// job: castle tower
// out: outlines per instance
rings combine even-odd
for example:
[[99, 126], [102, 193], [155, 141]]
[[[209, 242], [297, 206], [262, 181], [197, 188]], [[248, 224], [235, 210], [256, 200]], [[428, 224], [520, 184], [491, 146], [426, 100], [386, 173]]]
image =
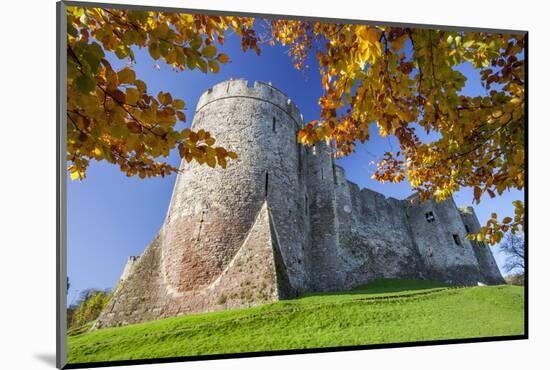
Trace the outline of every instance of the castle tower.
[[300, 252], [304, 243], [304, 217], [298, 210], [304, 207], [304, 183], [300, 178], [299, 149], [295, 137], [303, 122], [296, 106], [280, 91], [267, 84], [256, 82], [250, 88], [245, 80], [234, 80], [220, 83], [204, 93], [198, 102], [192, 126], [194, 130], [203, 129], [211, 133], [217, 140], [216, 144], [237, 152], [238, 159], [230, 162], [227, 169], [213, 169], [195, 162], [188, 164], [182, 160], [181, 173], [178, 177], [164, 227], [165, 237], [162, 263], [168, 282], [178, 293], [207, 287], [224, 270], [242, 244], [265, 200], [272, 214], [275, 227], [293, 286], [303, 287], [304, 274]]
[[[501, 275], [497, 264], [489, 246], [485, 243], [469, 240], [470, 243], [478, 261], [483, 281], [487, 284], [502, 284], [506, 282]], [[465, 229], [468, 233], [473, 232], [479, 232], [481, 228], [479, 221], [473, 207], [469, 206], [459, 208], [459, 211], [462, 218]]]
[[412, 197], [413, 202], [407, 206], [407, 211], [411, 233], [426, 267], [430, 279], [444, 281], [455, 284], [475, 285], [479, 282], [486, 284], [498, 284], [504, 282], [491, 252], [485, 244], [472, 241], [467, 238], [467, 234], [479, 231], [480, 227], [472, 207], [459, 210], [452, 197], [439, 203], [432, 199], [421, 203], [417, 198]]
[[310, 223], [310, 242], [307, 254], [307, 260], [309, 283], [310, 289], [316, 291], [332, 291], [339, 290], [342, 286], [344, 277], [340, 268], [340, 259], [338, 253], [339, 242], [337, 208], [335, 197], [335, 169], [334, 160], [330, 146], [322, 141], [307, 149], [307, 198]]
[[214, 168], [182, 160], [165, 221], [156, 238], [119, 286], [110, 304], [98, 319], [98, 326], [109, 326], [143, 321], [186, 313], [247, 306], [292, 296], [306, 289], [306, 275], [304, 253], [307, 241], [308, 218], [305, 206], [306, 197], [304, 167], [305, 155], [297, 142], [297, 133], [303, 124], [302, 117], [294, 103], [283, 93], [268, 84], [256, 82], [250, 87], [246, 80], [230, 80], [216, 85], [201, 96], [197, 105], [192, 125], [193, 130], [205, 129], [216, 138], [216, 144], [237, 153], [238, 158], [229, 162], [226, 169]]

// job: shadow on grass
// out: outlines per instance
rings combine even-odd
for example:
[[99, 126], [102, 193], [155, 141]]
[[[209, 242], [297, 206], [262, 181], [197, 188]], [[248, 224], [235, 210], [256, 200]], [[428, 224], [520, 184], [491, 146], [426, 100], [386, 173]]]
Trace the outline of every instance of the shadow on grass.
[[443, 282], [424, 280], [411, 280], [389, 279], [381, 279], [359, 286], [347, 291], [322, 292], [316, 293], [307, 293], [300, 297], [325, 296], [337, 295], [370, 294], [375, 294], [398, 293], [403, 291], [426, 290], [430, 289], [450, 287], [449, 284]]

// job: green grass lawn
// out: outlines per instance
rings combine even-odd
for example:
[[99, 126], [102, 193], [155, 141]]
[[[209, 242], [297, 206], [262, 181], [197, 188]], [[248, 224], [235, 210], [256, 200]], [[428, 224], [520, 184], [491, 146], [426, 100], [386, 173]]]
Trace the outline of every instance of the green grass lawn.
[[202, 314], [196, 314], [115, 328], [110, 328], [81, 333], [77, 331], [68, 337], [68, 363], [172, 357], [244, 352], [314, 348], [372, 344], [514, 335], [522, 335], [524, 331], [523, 311], [524, 294], [523, 287], [503, 285], [499, 286], [451, 288], [441, 283], [422, 281], [385, 280], [372, 283], [347, 292], [322, 294], [310, 294], [300, 298], [257, 307]]

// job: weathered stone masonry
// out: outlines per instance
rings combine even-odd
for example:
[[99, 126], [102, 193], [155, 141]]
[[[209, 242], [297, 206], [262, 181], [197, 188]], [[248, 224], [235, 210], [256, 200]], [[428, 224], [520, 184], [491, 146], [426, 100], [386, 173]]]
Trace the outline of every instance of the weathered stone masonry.
[[358, 186], [345, 179], [344, 169], [336, 165], [326, 143], [305, 149], [296, 142], [296, 134], [303, 125], [303, 119], [296, 106], [285, 94], [268, 84], [256, 82], [251, 87], [246, 80], [232, 80], [218, 84], [204, 93], [198, 102], [192, 128], [209, 130], [217, 138], [217, 143], [238, 153], [238, 159], [231, 162], [226, 170], [182, 162], [165, 221], [158, 234], [140, 257], [131, 259], [110, 303], [99, 317], [96, 327], [123, 325], [193, 312], [202, 312], [255, 305], [292, 297], [308, 291], [327, 291], [347, 289], [380, 278], [410, 278], [443, 280], [454, 284], [499, 283], [503, 281], [490, 250], [486, 245], [466, 240], [466, 233], [479, 230], [480, 225], [472, 208], [458, 209], [452, 199], [439, 203], [432, 201], [422, 203], [414, 199], [397, 200]]

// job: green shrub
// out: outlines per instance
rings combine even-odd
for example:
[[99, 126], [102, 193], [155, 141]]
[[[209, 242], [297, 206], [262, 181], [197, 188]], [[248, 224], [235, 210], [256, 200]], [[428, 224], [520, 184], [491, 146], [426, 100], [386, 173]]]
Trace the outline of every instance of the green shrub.
[[88, 290], [82, 293], [78, 304], [70, 307], [67, 310], [67, 317], [68, 329], [78, 328], [87, 324], [95, 320], [110, 300], [112, 296], [112, 293], [108, 291], [94, 290]]

